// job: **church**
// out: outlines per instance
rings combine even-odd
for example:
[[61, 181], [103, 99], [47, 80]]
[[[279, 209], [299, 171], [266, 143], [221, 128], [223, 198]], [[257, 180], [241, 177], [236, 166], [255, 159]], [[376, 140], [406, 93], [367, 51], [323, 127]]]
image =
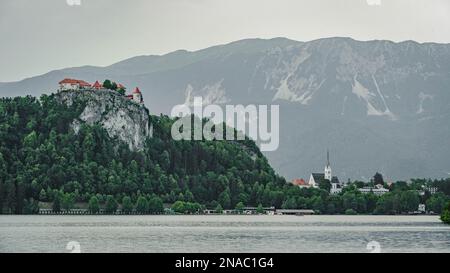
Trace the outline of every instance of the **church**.
[[324, 169], [324, 173], [312, 173], [310, 176], [309, 181], [308, 183], [310, 187], [318, 188], [319, 186], [319, 182], [324, 179], [329, 181], [331, 182], [331, 186], [330, 193], [333, 194], [340, 193], [342, 190], [342, 186], [337, 176], [332, 176], [332, 171], [329, 156], [329, 152], [327, 149], [327, 161]]

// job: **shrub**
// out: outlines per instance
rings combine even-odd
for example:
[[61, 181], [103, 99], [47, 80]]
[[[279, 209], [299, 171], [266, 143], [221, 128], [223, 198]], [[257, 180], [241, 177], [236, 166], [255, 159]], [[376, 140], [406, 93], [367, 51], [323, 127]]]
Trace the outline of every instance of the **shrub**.
[[358, 213], [353, 209], [347, 209], [345, 212], [346, 215], [355, 215]]

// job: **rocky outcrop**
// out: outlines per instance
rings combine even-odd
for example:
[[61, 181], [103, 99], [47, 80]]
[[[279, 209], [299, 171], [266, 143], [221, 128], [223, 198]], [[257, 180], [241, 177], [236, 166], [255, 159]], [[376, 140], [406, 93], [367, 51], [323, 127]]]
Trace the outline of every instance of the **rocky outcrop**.
[[138, 151], [144, 148], [145, 139], [151, 136], [149, 121], [149, 111], [142, 105], [129, 100], [115, 92], [107, 90], [66, 90], [58, 92], [55, 96], [60, 102], [70, 106], [76, 103], [84, 108], [78, 118], [74, 120], [71, 126], [76, 133], [79, 131], [81, 124], [85, 123], [91, 125], [98, 124], [105, 128], [111, 138], [116, 138], [128, 144], [131, 150]]

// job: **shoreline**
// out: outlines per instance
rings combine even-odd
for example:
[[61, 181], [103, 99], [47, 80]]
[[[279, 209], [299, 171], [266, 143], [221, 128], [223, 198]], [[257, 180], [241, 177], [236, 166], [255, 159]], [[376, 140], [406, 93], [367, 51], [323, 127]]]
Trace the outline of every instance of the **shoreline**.
[[55, 213], [53, 214], [0, 214], [0, 218], [3, 216], [76, 216], [98, 216], [102, 217], [107, 216], [160, 216], [208, 216], [223, 216], [227, 217], [238, 216], [242, 216], [252, 217], [263, 216], [278, 217], [282, 216], [311, 217], [332, 217], [337, 216], [354, 217], [363, 216], [386, 217], [418, 217], [435, 216], [439, 217], [439, 214], [357, 214], [353, 215], [339, 214], [323, 214], [301, 215], [275, 214], [274, 215], [266, 214], [67, 214]]

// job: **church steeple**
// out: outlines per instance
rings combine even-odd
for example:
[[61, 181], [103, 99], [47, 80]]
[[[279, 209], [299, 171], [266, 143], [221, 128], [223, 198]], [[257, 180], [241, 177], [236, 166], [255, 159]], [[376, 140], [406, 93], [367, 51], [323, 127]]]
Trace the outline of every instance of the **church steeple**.
[[329, 155], [329, 151], [327, 148], [327, 166], [330, 166]]
[[329, 151], [327, 148], [327, 161], [324, 172], [324, 178], [330, 181], [332, 180], [332, 173], [329, 157]]

